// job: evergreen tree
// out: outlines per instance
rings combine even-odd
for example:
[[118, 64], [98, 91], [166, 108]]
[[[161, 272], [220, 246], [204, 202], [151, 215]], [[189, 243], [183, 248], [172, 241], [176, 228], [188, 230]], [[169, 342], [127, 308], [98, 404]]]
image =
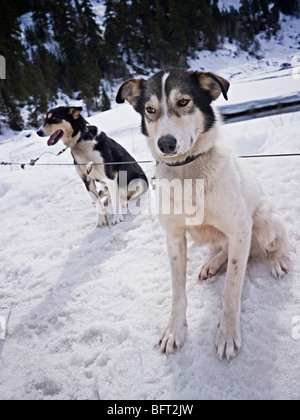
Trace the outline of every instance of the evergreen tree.
[[[294, 14], [299, 13], [299, 0], [242, 0], [239, 11], [233, 8], [220, 10], [217, 0], [187, 0], [180, 2], [176, 0], [105, 0], [106, 10], [104, 24], [105, 30], [103, 34], [97, 23], [90, 0], [29, 0], [25, 2], [18, 0], [0, 0], [0, 54], [6, 58], [7, 68], [7, 80], [0, 80], [0, 111], [15, 130], [23, 127], [20, 110], [25, 104], [29, 110], [31, 124], [36, 125], [40, 114], [44, 113], [50, 104], [54, 104], [59, 91], [67, 94], [71, 97], [84, 100], [89, 112], [108, 109], [111, 105], [101, 79], [112, 81], [117, 78], [130, 78], [129, 70], [137, 74], [142, 74], [156, 67], [186, 66], [187, 59], [200, 49], [217, 50], [219, 43], [227, 37], [233, 43], [235, 38], [246, 51], [250, 49], [254, 52], [256, 35], [263, 32], [270, 37], [279, 30], [279, 12]], [[31, 23], [22, 35], [17, 17], [30, 11]]]
[[209, 1], [205, 0], [200, 1], [200, 12], [203, 35], [203, 44], [204, 48], [214, 51], [217, 49], [218, 43], [218, 39], [215, 27], [212, 13], [212, 9]]
[[279, 8], [284, 14], [293, 15], [299, 16], [300, 12], [300, 4], [299, 0], [276, 0], [276, 4], [277, 4]]
[[1, 106], [1, 110], [7, 122], [13, 130], [19, 130], [23, 128], [22, 120], [16, 98], [20, 102], [26, 100], [26, 88], [24, 84], [24, 78], [30, 66], [26, 56], [26, 52], [21, 42], [21, 34], [16, 14], [16, 9], [12, 7], [11, 3], [7, 0], [1, 0], [0, 7], [1, 7], [0, 22], [0, 55], [4, 56], [6, 61], [6, 80], [0, 80], [0, 93], [2, 97]]

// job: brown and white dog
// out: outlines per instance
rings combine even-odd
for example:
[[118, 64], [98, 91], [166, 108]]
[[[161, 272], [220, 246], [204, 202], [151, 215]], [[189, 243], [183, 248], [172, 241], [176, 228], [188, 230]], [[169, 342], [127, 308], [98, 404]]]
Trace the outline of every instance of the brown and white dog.
[[[170, 321], [160, 341], [161, 351], [170, 354], [183, 346], [186, 338], [187, 328], [186, 310], [187, 232], [199, 245], [210, 244], [217, 250], [216, 255], [205, 264], [199, 274], [200, 279], [204, 280], [216, 275], [227, 262], [226, 283], [222, 303], [222, 314], [215, 344], [216, 351], [220, 359], [230, 359], [238, 355], [242, 347], [242, 341], [240, 323], [241, 297], [247, 263], [250, 256], [259, 254], [266, 258], [271, 273], [277, 280], [289, 272], [283, 259], [288, 251], [287, 235], [283, 223], [254, 177], [243, 168], [235, 153], [222, 142], [221, 127], [220, 120], [211, 105], [222, 93], [226, 100], [230, 84], [226, 80], [211, 73], [196, 72], [176, 69], [160, 72], [147, 80], [141, 79], [130, 79], [120, 87], [117, 97], [117, 103], [123, 103], [126, 99], [142, 117], [142, 131], [148, 140], [151, 151], [157, 162], [156, 175], [157, 179], [175, 180], [204, 180], [203, 208], [204, 212], [202, 219], [191, 226], [185, 214], [172, 211], [168, 214], [160, 214], [160, 220], [167, 233], [167, 242], [171, 266], [173, 286], [173, 300]], [[166, 195], [173, 200], [187, 200], [185, 195], [171, 194], [165, 190], [162, 182], [162, 196]], [[179, 208], [185, 203], [172, 203]], [[190, 200], [198, 200], [194, 192]]]

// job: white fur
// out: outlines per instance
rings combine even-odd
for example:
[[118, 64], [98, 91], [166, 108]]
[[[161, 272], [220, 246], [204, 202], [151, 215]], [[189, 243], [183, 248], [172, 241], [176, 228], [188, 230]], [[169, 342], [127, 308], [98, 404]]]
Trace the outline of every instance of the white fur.
[[[194, 104], [192, 96], [187, 96], [177, 76], [178, 83], [172, 78], [173, 87], [168, 98], [164, 92], [169, 73], [162, 76], [163, 97], [161, 103], [155, 95], [155, 88], [146, 105], [145, 123], [149, 146], [157, 162], [156, 179], [169, 181], [160, 183], [163, 200], [173, 200], [169, 208], [185, 208], [184, 203], [177, 203], [179, 194], [170, 194], [170, 182], [180, 179], [182, 186], [185, 180], [204, 180], [204, 215], [198, 224], [189, 223], [185, 214], [178, 214], [174, 211], [169, 214], [162, 213], [158, 216], [167, 233], [167, 242], [172, 274], [173, 296], [171, 317], [160, 341], [161, 351], [169, 355], [184, 345], [187, 329], [186, 311], [187, 307], [186, 291], [187, 249], [186, 234], [190, 234], [198, 245], [211, 244], [217, 251], [216, 256], [210, 259], [200, 271], [199, 277], [202, 281], [213, 276], [228, 262], [221, 320], [215, 344], [216, 352], [220, 359], [231, 359], [241, 351], [242, 343], [240, 324], [241, 298], [247, 262], [250, 256], [263, 256], [267, 259], [270, 272], [277, 280], [288, 272], [283, 259], [288, 249], [287, 235], [283, 224], [252, 174], [245, 168], [233, 150], [225, 146], [225, 142], [221, 134], [221, 124], [217, 114], [214, 124], [207, 130], [205, 129], [206, 115]], [[198, 88], [215, 100], [222, 92], [225, 98], [230, 84], [226, 80], [210, 73], [195, 72], [194, 76], [198, 81]], [[130, 80], [121, 87], [118, 96], [119, 100], [127, 100], [136, 108], [137, 99], [142, 93], [141, 80]], [[160, 136], [173, 136], [177, 141], [176, 155], [165, 156], [159, 149], [158, 144]], [[172, 164], [183, 163], [191, 156], [199, 156], [196, 160], [182, 166], [168, 166]], [[190, 100], [182, 109], [178, 104], [181, 99]], [[147, 106], [153, 107], [156, 112], [147, 112]], [[188, 83], [191, 73], [187, 72], [186, 83]], [[159, 85], [157, 76], [152, 83]], [[199, 197], [192, 196], [192, 200], [198, 201]], [[185, 200], [184, 193], [180, 200]], [[197, 88], [193, 83], [193, 90]]]
[[[216, 350], [219, 357], [229, 359], [237, 355], [241, 349], [240, 313], [241, 309], [241, 296], [247, 262], [250, 255], [251, 245], [253, 253], [265, 254], [268, 258], [268, 262], [271, 273], [276, 278], [281, 278], [287, 270], [282, 258], [287, 250], [286, 232], [280, 218], [275, 214], [269, 201], [263, 194], [257, 181], [242, 167], [241, 163], [232, 151], [221, 144], [216, 136], [215, 144], [210, 151], [188, 165], [177, 168], [171, 168], [162, 163], [158, 164], [156, 177], [171, 179], [175, 178], [186, 179], [205, 179], [204, 221], [202, 225], [188, 226], [185, 217], [178, 215], [160, 215], [160, 219], [167, 232], [168, 246], [172, 271], [173, 287], [173, 300], [171, 316], [168, 326], [160, 342], [162, 351], [168, 354], [172, 353], [183, 345], [186, 333], [186, 301], [185, 290], [187, 254], [185, 237], [187, 232], [191, 234], [194, 240], [200, 245], [208, 243], [217, 249], [221, 247], [221, 251], [202, 268], [199, 277], [204, 280], [217, 274], [221, 267], [228, 261], [226, 284], [223, 297], [223, 309], [221, 321], [216, 340]], [[205, 134], [198, 139], [201, 145], [205, 145], [206, 141], [210, 142], [210, 136]]]

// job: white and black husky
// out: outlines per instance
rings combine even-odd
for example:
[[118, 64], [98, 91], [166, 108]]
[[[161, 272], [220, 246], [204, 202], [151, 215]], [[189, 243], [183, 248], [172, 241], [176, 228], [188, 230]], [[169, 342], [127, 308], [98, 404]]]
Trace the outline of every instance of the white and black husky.
[[[109, 193], [109, 197], [113, 208], [113, 225], [124, 220], [122, 213], [122, 204], [130, 200], [136, 200], [148, 190], [148, 181], [146, 176], [142, 169], [128, 152], [119, 144], [110, 138], [103, 132], [99, 131], [97, 127], [89, 125], [87, 121], [81, 115], [82, 107], [59, 107], [49, 111], [44, 117], [44, 123], [37, 133], [40, 137], [49, 136], [48, 146], [52, 146], [60, 140], [68, 147], [70, 147], [76, 168], [78, 174], [83, 181], [95, 204], [98, 212], [97, 226], [100, 227], [106, 223], [105, 215], [105, 211], [99, 200], [99, 195], [96, 186], [97, 181], [105, 185], [105, 190]], [[121, 179], [120, 174], [123, 175]]]
[[[242, 166], [235, 153], [222, 142], [221, 126], [220, 121], [211, 104], [222, 94], [226, 98], [230, 86], [228, 81], [211, 73], [195, 72], [177, 69], [160, 72], [147, 80], [141, 79], [130, 79], [121, 86], [117, 96], [117, 103], [123, 103], [126, 99], [142, 117], [142, 130], [148, 140], [151, 151], [157, 162], [156, 178], [170, 180], [204, 180], [203, 206], [205, 211], [200, 221], [191, 225], [185, 213], [160, 214], [160, 220], [167, 233], [167, 241], [173, 281], [173, 300], [170, 320], [160, 342], [162, 352], [169, 354], [183, 346], [186, 338], [187, 326], [186, 311], [187, 307], [186, 290], [187, 248], [186, 235], [188, 231], [199, 245], [210, 244], [218, 251], [201, 269], [199, 276], [202, 280], [212, 277], [227, 263], [227, 272], [222, 314], [215, 345], [218, 356], [222, 359], [235, 357], [241, 351], [242, 343], [240, 323], [241, 297], [246, 267], [249, 256], [261, 254], [267, 261], [271, 274], [277, 279], [287, 273], [287, 267], [283, 259], [287, 252], [287, 236], [284, 225], [256, 180]], [[179, 201], [174, 208], [183, 208], [185, 195], [171, 194], [163, 188], [169, 188], [168, 183], [162, 184], [162, 197], [166, 196], [173, 201]], [[198, 200], [193, 194], [191, 200]]]

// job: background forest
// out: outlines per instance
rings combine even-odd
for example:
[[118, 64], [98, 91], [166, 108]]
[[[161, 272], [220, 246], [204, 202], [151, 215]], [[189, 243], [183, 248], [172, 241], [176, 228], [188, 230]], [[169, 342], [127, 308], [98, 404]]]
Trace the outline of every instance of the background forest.
[[[118, 79], [124, 79], [136, 74], [140, 75], [147, 74], [157, 68], [187, 65], [187, 59], [204, 49], [214, 51], [226, 40], [238, 43], [241, 49], [252, 53], [256, 35], [264, 31], [267, 37], [275, 35], [280, 28], [279, 21], [280, 13], [299, 15], [299, 0], [241, 0], [239, 11], [233, 8], [225, 9], [219, 5], [218, 0], [101, 0], [97, 1], [83, 0], [0, 0], [0, 54], [6, 58], [6, 80], [0, 80], [0, 108], [1, 120], [15, 130], [24, 129], [24, 118], [20, 111], [26, 107], [28, 111], [27, 119], [32, 126], [37, 126], [39, 117], [49, 106], [57, 101], [59, 95], [68, 95], [69, 98], [83, 100], [89, 112], [110, 109], [110, 101], [106, 86]], [[102, 4], [105, 12], [101, 25], [93, 8], [95, 4]], [[25, 25], [22, 17], [28, 13]]]

